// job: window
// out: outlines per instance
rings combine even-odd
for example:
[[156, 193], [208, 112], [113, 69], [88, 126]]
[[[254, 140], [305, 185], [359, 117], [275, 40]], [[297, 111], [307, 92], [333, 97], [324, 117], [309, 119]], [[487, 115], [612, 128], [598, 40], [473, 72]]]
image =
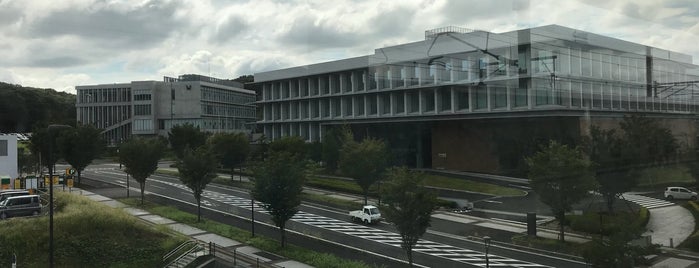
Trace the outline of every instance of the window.
[[459, 110], [468, 110], [469, 108], [469, 95], [468, 88], [466, 87], [455, 87], [457, 108]]
[[8, 140], [0, 140], [0, 156], [8, 156]]
[[144, 104], [140, 105], [134, 105], [134, 115], [138, 116], [147, 115], [151, 115], [151, 105], [149, 104]]

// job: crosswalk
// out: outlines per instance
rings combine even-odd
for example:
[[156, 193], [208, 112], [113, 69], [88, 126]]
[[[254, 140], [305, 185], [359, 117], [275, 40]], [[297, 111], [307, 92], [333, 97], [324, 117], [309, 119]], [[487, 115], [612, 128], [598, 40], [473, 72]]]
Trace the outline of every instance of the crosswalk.
[[674, 203], [666, 201], [661, 199], [653, 198], [641, 195], [628, 193], [621, 194], [621, 198], [626, 200], [637, 204], [648, 209], [658, 208], [670, 206], [676, 205]]
[[[402, 239], [398, 234], [353, 223], [299, 211], [291, 220], [312, 226], [334, 231], [344, 234], [362, 238], [396, 247], [400, 247]], [[486, 267], [485, 257], [483, 253], [476, 251], [425, 240], [421, 240], [414, 246], [414, 251], [445, 258], [455, 261], [481, 267]], [[241, 208], [250, 209], [252, 200], [222, 193], [205, 190], [202, 195], [206, 198], [219, 202]], [[550, 267], [547, 266], [490, 254], [488, 256], [490, 267]], [[158, 182], [179, 188], [185, 191], [191, 191], [186, 186], [179, 184], [161, 180], [151, 179]], [[263, 208], [261, 203], [255, 202], [254, 206], [256, 210], [262, 213], [267, 213]]]

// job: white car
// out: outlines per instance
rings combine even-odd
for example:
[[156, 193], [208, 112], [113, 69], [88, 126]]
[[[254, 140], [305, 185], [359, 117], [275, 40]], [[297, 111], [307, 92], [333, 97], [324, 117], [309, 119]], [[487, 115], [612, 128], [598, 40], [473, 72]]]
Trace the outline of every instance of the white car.
[[664, 195], [665, 199], [669, 200], [678, 199], [686, 199], [697, 200], [697, 193], [683, 187], [667, 187], [665, 190]]

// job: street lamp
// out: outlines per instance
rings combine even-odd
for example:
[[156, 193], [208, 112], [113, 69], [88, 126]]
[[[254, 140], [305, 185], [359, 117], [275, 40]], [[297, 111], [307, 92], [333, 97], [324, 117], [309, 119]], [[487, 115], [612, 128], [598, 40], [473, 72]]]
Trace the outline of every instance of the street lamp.
[[54, 170], [53, 153], [53, 145], [55, 138], [52, 132], [67, 128], [71, 128], [71, 126], [65, 125], [53, 124], [48, 126], [49, 144], [48, 153], [49, 167], [49, 215], [50, 219], [49, 234], [49, 267], [54, 267], [54, 258], [53, 235], [53, 211], [53, 201], [54, 203], [53, 194], [53, 174]]
[[485, 248], [485, 254], [486, 268], [489, 268], [489, 256], [488, 256], [490, 244], [491, 243], [491, 239], [489, 236], [485, 236], [484, 238], [483, 236], [483, 241]]

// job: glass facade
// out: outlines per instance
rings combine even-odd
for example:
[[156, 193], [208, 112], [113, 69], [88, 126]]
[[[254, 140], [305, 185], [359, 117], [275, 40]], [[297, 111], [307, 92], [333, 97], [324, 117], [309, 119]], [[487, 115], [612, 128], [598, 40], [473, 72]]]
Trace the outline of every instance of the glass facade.
[[[320, 136], [321, 125], [338, 123], [342, 120], [357, 120], [375, 118], [386, 120], [415, 116], [429, 116], [433, 117], [476, 114], [493, 112], [506, 113], [516, 117], [519, 112], [556, 110], [585, 111], [652, 111], [675, 113], [697, 112], [694, 86], [687, 86], [686, 82], [699, 80], [699, 68], [686, 59], [668, 60], [669, 52], [601, 36], [594, 42], [576, 39], [576, 30], [558, 26], [545, 26], [537, 28], [499, 34], [451, 33], [421, 42], [382, 48], [382, 55], [370, 55], [366, 57], [366, 67], [356, 66], [352, 69], [329, 72], [320, 66], [317, 74], [297, 77], [284, 75], [284, 69], [256, 75], [262, 97], [257, 103], [265, 114], [260, 122], [267, 137], [278, 138], [278, 134], [305, 133], [292, 131], [284, 132], [275, 130], [298, 127], [304, 131], [319, 131], [305, 137]], [[433, 56], [425, 59], [400, 52], [405, 50], [416, 51], [429, 49], [443, 53], [414, 54]], [[487, 41], [493, 44], [487, 51], [468, 44]], [[292, 113], [290, 117], [268, 116], [277, 113], [281, 103], [284, 111]], [[286, 77], [280, 80], [265, 80], [265, 75]], [[316, 111], [326, 112], [329, 108], [330, 116], [316, 117]], [[330, 67], [340, 63], [317, 64]], [[324, 108], [323, 103], [329, 103], [330, 107]]]

